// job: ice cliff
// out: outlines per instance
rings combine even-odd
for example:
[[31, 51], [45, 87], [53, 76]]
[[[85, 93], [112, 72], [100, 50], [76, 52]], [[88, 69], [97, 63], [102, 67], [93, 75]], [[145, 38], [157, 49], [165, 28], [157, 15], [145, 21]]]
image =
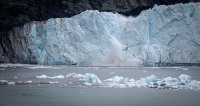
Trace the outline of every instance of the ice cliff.
[[2, 41], [3, 47], [0, 47], [0, 49], [5, 48], [9, 48], [8, 50], [14, 51], [14, 55], [10, 55], [2, 50], [0, 50], [0, 61], [6, 61], [1, 59], [7, 59], [7, 62], [22, 63], [51, 64], [74, 64], [97, 65], [138, 65], [156, 63], [200, 63], [200, 3], [190, 3], [186, 4], [179, 4], [168, 6], [155, 6], [151, 9], [144, 11], [137, 17], [128, 17], [115, 13], [92, 11], [92, 10], [83, 12], [70, 18], [61, 18], [51, 19], [41, 22], [34, 22], [28, 23], [21, 27], [17, 27], [10, 31], [8, 36], [12, 46], [7, 46], [6, 42]]

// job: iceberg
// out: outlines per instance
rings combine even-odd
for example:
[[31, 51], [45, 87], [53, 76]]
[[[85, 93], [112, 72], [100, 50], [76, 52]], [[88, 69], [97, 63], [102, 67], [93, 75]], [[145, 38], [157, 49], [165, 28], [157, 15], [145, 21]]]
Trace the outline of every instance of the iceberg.
[[102, 81], [94, 74], [90, 73], [86, 73], [84, 76], [83, 80], [88, 83], [94, 83], [94, 84], [98, 83], [102, 83]]
[[184, 85], [191, 82], [191, 77], [189, 75], [183, 74], [179, 76], [180, 84], [183, 85]]
[[[35, 22], [28, 23], [21, 27], [17, 27], [10, 31], [8, 37], [11, 43], [11, 46], [7, 45], [7, 42], [2, 41], [2, 44], [6, 47], [0, 47], [1, 48], [10, 48], [6, 50], [12, 50], [14, 54], [3, 51], [0, 52], [0, 59], [5, 59], [10, 61], [8, 62], [19, 63], [23, 63], [46, 64], [50, 65], [57, 64], [61, 64], [97, 66], [97, 65], [102, 66], [135, 66], [156, 63], [199, 63], [200, 61], [200, 12], [200, 3], [190, 3], [186, 4], [179, 4], [167, 6], [163, 5], [159, 6], [155, 6], [151, 9], [143, 11], [138, 17], [127, 17], [117, 13], [103, 12], [88, 10], [70, 18], [54, 18], [41, 22]], [[0, 60], [1, 62], [6, 60]]]
[[157, 81], [157, 77], [154, 75], [150, 75], [152, 76], [148, 76], [144, 78], [141, 78], [142, 81], [146, 83], [156, 82]]

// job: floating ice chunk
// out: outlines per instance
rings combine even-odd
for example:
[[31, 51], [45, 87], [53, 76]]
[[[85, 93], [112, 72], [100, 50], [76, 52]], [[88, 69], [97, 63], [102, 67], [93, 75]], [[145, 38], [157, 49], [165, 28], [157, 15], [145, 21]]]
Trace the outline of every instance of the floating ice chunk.
[[90, 73], [86, 73], [84, 76], [83, 80], [89, 83], [102, 83], [102, 81], [94, 74]]
[[138, 87], [146, 87], [148, 85], [145, 81], [141, 80], [137, 80], [135, 83], [135, 86]]
[[8, 83], [8, 81], [6, 80], [0, 80], [0, 83]]
[[66, 75], [66, 78], [72, 77], [77, 74], [75, 73], [70, 73]]
[[187, 68], [183, 68], [183, 70], [189, 70]]
[[48, 78], [48, 76], [46, 75], [42, 75], [40, 76], [36, 76], [36, 78]]
[[50, 78], [55, 79], [56, 78], [60, 78], [58, 79], [66, 78], [62, 75], [57, 75], [59, 76], [49, 77]]
[[177, 89], [178, 88], [179, 80], [177, 78], [167, 77], [163, 79], [162, 78], [161, 83], [158, 84], [164, 88], [170, 89], [174, 88], [172, 89]]
[[33, 82], [30, 80], [25, 82], [25, 83], [29, 83], [29, 84]]
[[135, 82], [135, 80], [136, 79], [133, 78], [129, 79], [129, 82]]
[[60, 82], [56, 81], [48, 81], [48, 83], [53, 84], [58, 84]]
[[115, 77], [104, 80], [103, 81], [105, 82], [103, 87], [108, 87], [121, 88], [126, 88], [127, 87], [128, 79], [128, 78], [121, 77], [119, 76], [115, 76]]
[[46, 75], [42, 75], [40, 76], [36, 76], [36, 78], [45, 78], [43, 79], [48, 78], [54, 79], [59, 78], [59, 79], [62, 78], [66, 78], [62, 75], [54, 76], [55, 77], [50, 77]]
[[91, 83], [85, 82], [83, 83], [88, 86], [93, 85]]
[[179, 76], [179, 80], [180, 80], [179, 84], [181, 85], [185, 85], [186, 83], [190, 83], [191, 81], [191, 77], [189, 75], [183, 74]]
[[72, 77], [75, 78], [83, 78], [85, 76], [81, 74], [72, 73], [70, 73], [66, 75], [66, 78]]
[[83, 78], [85, 76], [81, 74], [76, 74], [72, 76], [75, 78]]
[[102, 81], [108, 82], [112, 82], [113, 80], [113, 78], [110, 78]]
[[188, 88], [191, 89], [196, 89], [200, 90], [200, 81], [192, 80], [191, 82], [187, 84]]
[[124, 84], [128, 79], [123, 77], [116, 76], [112, 78], [113, 83], [120, 84]]
[[178, 79], [177, 78], [167, 77], [162, 80], [165, 82], [178, 82]]
[[150, 75], [152, 76], [148, 76], [145, 78], [141, 78], [142, 81], [148, 83], [152, 82], [156, 82], [157, 81], [157, 77], [154, 75]]
[[13, 82], [9, 82], [6, 84], [11, 85], [15, 85], [17, 83]]

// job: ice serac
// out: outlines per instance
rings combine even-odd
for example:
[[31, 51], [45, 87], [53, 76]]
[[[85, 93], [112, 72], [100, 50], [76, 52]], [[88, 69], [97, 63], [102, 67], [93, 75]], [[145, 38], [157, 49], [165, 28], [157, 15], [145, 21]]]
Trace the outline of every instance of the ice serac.
[[[10, 62], [12, 62], [46, 64], [74, 64], [97, 65], [119, 65], [123, 66], [128, 65], [136, 65], [156, 63], [200, 63], [200, 3], [190, 3], [186, 4], [179, 4], [168, 6], [154, 6], [154, 8], [144, 11], [138, 17], [126, 17], [122, 15], [106, 12], [90, 11], [86, 11], [80, 14], [70, 18], [60, 18], [52, 19], [42, 22], [34, 22], [26, 24], [22, 27], [14, 28], [9, 34], [9, 38], [11, 42], [11, 48], [14, 52], [14, 55], [6, 55]], [[6, 46], [6, 42], [1, 42], [5, 44]]]

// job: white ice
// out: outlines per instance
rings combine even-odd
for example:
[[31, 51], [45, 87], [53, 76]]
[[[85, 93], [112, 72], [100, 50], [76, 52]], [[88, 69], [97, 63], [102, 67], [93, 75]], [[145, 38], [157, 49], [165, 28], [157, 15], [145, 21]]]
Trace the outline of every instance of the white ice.
[[66, 78], [72, 77], [75, 78], [83, 78], [85, 76], [81, 74], [72, 73], [70, 73], [66, 75]]
[[3, 69], [5, 70], [4, 68], [8, 67], [16, 68], [17, 67], [22, 67], [30, 69], [43, 69], [41, 68], [48, 69], [61, 69], [59, 67], [49, 66], [42, 65], [36, 64], [37, 65], [29, 64], [18, 64], [6, 63], [2, 63], [4, 64], [0, 64], [0, 67], [4, 67]]
[[30, 80], [26, 81], [25, 82], [25, 83], [29, 83], [29, 84], [33, 82]]
[[0, 80], [0, 83], [8, 83], [8, 81], [6, 80]]
[[44, 79], [48, 78], [53, 79], [59, 79], [66, 78], [62, 75], [59, 75], [51, 77], [46, 75], [42, 75], [40, 76], [36, 76], [36, 78]]
[[[143, 87], [151, 88], [166, 89], [200, 89], [200, 81], [193, 80], [192, 81], [190, 76], [185, 74], [181, 74], [178, 78], [167, 77], [162, 79], [158, 79], [155, 75], [151, 75], [144, 78], [140, 78], [139, 80], [135, 80], [134, 78], [129, 78], [131, 79], [124, 77], [120, 76], [116, 76], [112, 78], [106, 79], [101, 82], [100, 87], [123, 88]], [[95, 84], [99, 84], [97, 83], [96, 83], [99, 78], [95, 75], [94, 74], [90, 74], [86, 73], [84, 78], [85, 83], [83, 84], [87, 85], [91, 85], [93, 84], [90, 82], [95, 82]]]
[[94, 84], [98, 83], [102, 83], [102, 81], [94, 74], [90, 73], [86, 73], [84, 76], [83, 80], [89, 83], [96, 83]]
[[9, 82], [6, 84], [11, 85], [15, 85], [17, 83], [13, 82]]

